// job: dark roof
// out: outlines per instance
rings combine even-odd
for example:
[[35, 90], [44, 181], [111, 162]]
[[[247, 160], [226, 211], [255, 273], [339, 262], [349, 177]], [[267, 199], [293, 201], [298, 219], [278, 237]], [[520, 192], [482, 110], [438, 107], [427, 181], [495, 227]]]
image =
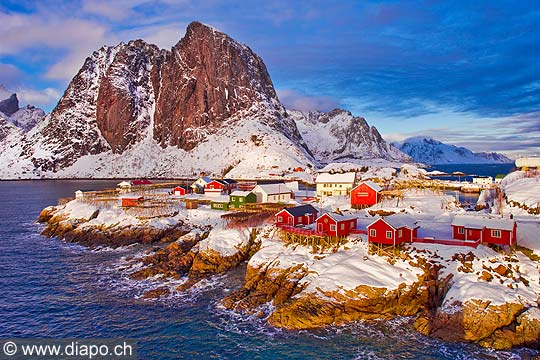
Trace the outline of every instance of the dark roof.
[[189, 186], [185, 185], [179, 185], [174, 188], [174, 189], [181, 188], [185, 189], [183, 190], [188, 190], [189, 188]]
[[232, 179], [222, 179], [221, 181], [226, 183], [229, 184], [235, 184], [238, 182]]
[[311, 205], [307, 204], [308, 205], [295, 206], [297, 207], [284, 208], [285, 212], [286, 211], [293, 216], [298, 217], [298, 216], [302, 216], [306, 214], [315, 214], [319, 212]]

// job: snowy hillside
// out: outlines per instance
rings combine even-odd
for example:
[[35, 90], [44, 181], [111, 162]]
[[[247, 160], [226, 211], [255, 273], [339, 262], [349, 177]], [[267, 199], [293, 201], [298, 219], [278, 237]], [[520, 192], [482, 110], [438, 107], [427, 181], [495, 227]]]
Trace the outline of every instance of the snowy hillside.
[[417, 162], [428, 164], [472, 164], [495, 163], [510, 163], [514, 161], [499, 153], [475, 153], [470, 150], [463, 147], [459, 147], [452, 145], [446, 144], [434, 139], [425, 137], [414, 137], [405, 140], [400, 143], [394, 143], [395, 146], [405, 153], [409, 155]]
[[374, 126], [370, 127], [364, 118], [352, 116], [350, 112], [338, 108], [327, 113], [317, 111], [307, 112], [288, 110], [289, 115], [294, 119], [298, 128], [308, 147], [312, 152], [317, 160], [325, 164], [338, 161], [342, 162], [347, 161], [355, 163], [359, 160], [374, 159], [382, 159], [391, 161], [404, 162], [410, 161], [409, 157], [385, 141]]
[[[45, 113], [43, 110], [30, 105], [23, 108], [19, 108], [19, 102], [16, 93], [7, 89], [6, 87], [0, 84], [0, 116], [4, 120], [25, 132], [27, 132], [35, 126], [45, 117]], [[0, 131], [3, 133], [11, 132], [12, 130], [4, 129]], [[2, 139], [2, 135], [0, 135], [0, 142]]]

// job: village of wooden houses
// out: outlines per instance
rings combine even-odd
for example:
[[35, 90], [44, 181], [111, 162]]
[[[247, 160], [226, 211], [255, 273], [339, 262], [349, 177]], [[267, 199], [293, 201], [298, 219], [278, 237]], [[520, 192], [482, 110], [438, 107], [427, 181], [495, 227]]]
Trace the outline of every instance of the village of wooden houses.
[[[103, 191], [76, 191], [75, 200], [91, 202], [116, 199], [116, 206], [127, 212], [148, 217], [158, 216], [179, 208], [184, 208], [188, 211], [202, 207], [220, 213], [220, 217], [226, 225], [237, 224], [254, 227], [271, 223], [275, 225], [279, 239], [288, 244], [299, 244], [311, 247], [317, 251], [339, 247], [349, 241], [367, 241], [373, 254], [396, 254], [404, 243], [429, 243], [444, 246], [464, 246], [476, 248], [480, 243], [507, 249], [516, 245], [518, 224], [511, 211], [504, 214], [502, 203], [508, 199], [498, 185], [502, 177], [495, 180], [485, 177], [473, 178], [473, 182], [440, 180], [431, 179], [425, 170], [409, 165], [405, 165], [390, 176], [387, 171], [369, 175], [358, 171], [332, 170], [315, 174], [312, 183], [301, 181], [246, 181], [223, 178], [212, 178], [203, 174], [196, 180], [184, 180], [176, 183], [166, 182], [154, 183], [148, 180], [121, 181], [115, 189]], [[446, 222], [426, 220], [425, 212], [434, 211], [452, 210]], [[477, 204], [469, 204], [460, 200], [458, 194], [471, 191], [483, 191]], [[486, 197], [499, 205], [498, 213], [484, 211]], [[538, 170], [521, 166], [518, 170], [525, 171], [530, 176], [538, 176]]]

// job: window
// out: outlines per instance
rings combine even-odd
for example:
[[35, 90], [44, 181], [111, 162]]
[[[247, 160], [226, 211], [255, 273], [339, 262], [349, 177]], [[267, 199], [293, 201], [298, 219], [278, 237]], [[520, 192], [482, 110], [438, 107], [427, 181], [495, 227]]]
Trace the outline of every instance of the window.
[[210, 185], [209, 187], [210, 189], [214, 189], [214, 185]]
[[330, 230], [332, 231], [336, 231], [336, 225], [335, 224], [331, 224], [330, 226]]
[[501, 231], [499, 230], [493, 229], [495, 230], [491, 230], [491, 236], [493, 237], [500, 238], [501, 236]]
[[402, 229], [399, 229], [398, 232], [398, 237], [401, 238], [402, 236]]
[[279, 223], [283, 222], [283, 217], [281, 216], [279, 216], [278, 215], [277, 220]]
[[297, 217], [298, 224], [299, 222], [301, 224], [303, 221], [302, 217], [300, 216], [301, 217]]
[[370, 236], [372, 237], [376, 237], [376, 229], [370, 229]]
[[464, 232], [465, 232], [463, 227], [458, 227], [458, 234], [464, 234]]
[[369, 194], [366, 192], [357, 192], [357, 196], [360, 197], [368, 197]]
[[343, 230], [345, 229], [345, 225], [343, 222], [340, 227], [342, 231]]
[[388, 239], [392, 239], [392, 231], [386, 231], [386, 238]]
[[352, 220], [350, 223], [350, 229], [353, 229], [354, 227], [354, 223]]

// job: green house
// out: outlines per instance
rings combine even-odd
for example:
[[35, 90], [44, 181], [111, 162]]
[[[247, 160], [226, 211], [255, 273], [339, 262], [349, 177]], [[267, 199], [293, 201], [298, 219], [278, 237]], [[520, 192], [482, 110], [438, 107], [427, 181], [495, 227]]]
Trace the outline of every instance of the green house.
[[256, 194], [246, 191], [235, 191], [230, 194], [230, 207], [235, 209], [239, 209], [240, 208], [247, 203], [255, 203], [257, 202], [257, 198]]
[[217, 210], [221, 210], [225, 211], [229, 210], [230, 204], [230, 200], [228, 195], [224, 195], [214, 198], [211, 202], [211, 209]]

